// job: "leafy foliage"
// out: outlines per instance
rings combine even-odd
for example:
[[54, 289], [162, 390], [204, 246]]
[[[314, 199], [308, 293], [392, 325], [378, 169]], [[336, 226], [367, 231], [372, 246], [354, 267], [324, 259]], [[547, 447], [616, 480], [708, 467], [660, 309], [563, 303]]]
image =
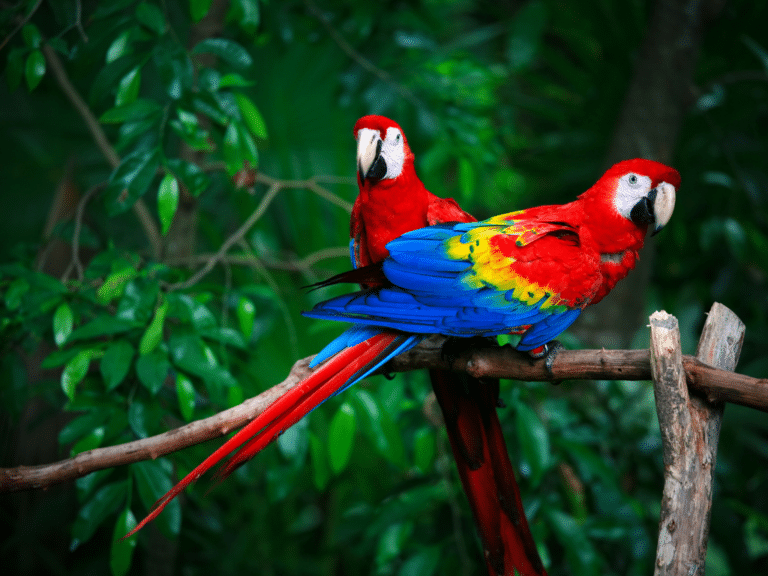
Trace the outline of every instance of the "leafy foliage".
[[[456, 198], [478, 216], [571, 198], [598, 175], [652, 6], [644, 1], [565, 6], [554, 1], [367, 3], [232, 0], [77, 2], [29, 2], [0, 11], [5, 66], [2, 98], [4, 176], [0, 278], [2, 402], [19, 438], [40, 442], [39, 452], [4, 441], [4, 465], [32, 464], [153, 435], [232, 406], [281, 380], [296, 358], [315, 352], [342, 328], [301, 319], [299, 311], [329, 293], [305, 294], [299, 287], [345, 267], [349, 204], [354, 197], [352, 124], [364, 113], [385, 113], [404, 125], [422, 177], [432, 191]], [[168, 488], [212, 450], [205, 444], [164, 459], [92, 474], [77, 481], [75, 494], [34, 494], [31, 507], [3, 499], [2, 514], [9, 531], [1, 562], [20, 573], [155, 572], [148, 550], [176, 541], [175, 572], [294, 574], [368, 573], [393, 574], [482, 573], [482, 556], [425, 377], [416, 373], [354, 388], [320, 408], [209, 496], [193, 487], [135, 540], [118, 541]], [[680, 318], [686, 350], [693, 351], [704, 313], [714, 299], [732, 307], [748, 326], [740, 371], [760, 377], [768, 373], [768, 247], [766, 145], [768, 54], [763, 3], [733, 0], [708, 31], [675, 161], [684, 178], [675, 215], [658, 248], [648, 309], [665, 308]], [[503, 421], [534, 532], [551, 573], [645, 575], [653, 562], [662, 467], [652, 393], [646, 383], [602, 382], [560, 385], [505, 383]], [[767, 558], [765, 418], [748, 410], [728, 407], [722, 434], [708, 570], [710, 574], [759, 573]], [[51, 426], [57, 441], [39, 440]], [[29, 557], [48, 559], [32, 567], [24, 563]]]

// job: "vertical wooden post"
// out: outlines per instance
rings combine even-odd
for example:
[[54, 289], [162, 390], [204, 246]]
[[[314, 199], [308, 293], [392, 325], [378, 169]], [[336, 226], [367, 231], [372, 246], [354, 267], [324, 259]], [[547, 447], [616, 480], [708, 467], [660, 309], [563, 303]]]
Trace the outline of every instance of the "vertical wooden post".
[[[665, 474], [655, 572], [656, 576], [704, 576], [711, 508], [713, 480], [723, 405], [710, 403], [705, 399], [689, 394], [683, 369], [677, 319], [665, 312], [656, 312], [651, 317], [651, 367], [662, 439]], [[733, 312], [721, 304], [715, 303], [709, 313], [697, 350], [698, 359], [719, 368], [734, 370], [740, 354], [744, 333], [744, 325]]]

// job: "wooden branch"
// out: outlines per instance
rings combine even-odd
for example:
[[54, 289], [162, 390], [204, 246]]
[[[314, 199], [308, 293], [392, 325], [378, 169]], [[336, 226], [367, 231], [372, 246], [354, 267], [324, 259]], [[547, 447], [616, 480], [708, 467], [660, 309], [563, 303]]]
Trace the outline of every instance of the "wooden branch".
[[[651, 317], [651, 360], [657, 409], [663, 444], [665, 478], [655, 570], [656, 576], [681, 576], [704, 573], [718, 439], [724, 404], [714, 403], [689, 392], [680, 346], [680, 340], [677, 320], [664, 312], [656, 312]], [[698, 359], [726, 370], [734, 370], [740, 353], [745, 329], [743, 323], [726, 307], [716, 303], [710, 311], [697, 351]]]
[[[197, 421], [159, 435], [117, 446], [95, 449], [56, 463], [41, 466], [0, 469], [0, 492], [42, 488], [81, 477], [93, 471], [159, 457], [226, 434], [253, 419], [277, 398], [311, 372], [307, 367], [311, 357], [296, 362], [286, 380], [238, 406], [203, 420]], [[421, 368], [436, 367], [468, 372], [477, 377], [500, 377], [526, 381], [581, 380], [586, 379], [651, 380], [650, 355], [647, 350], [585, 350], [560, 352], [554, 362], [551, 375], [541, 360], [535, 361], [509, 347], [481, 349], [467, 352], [456, 359], [450, 368], [440, 351], [444, 338], [432, 337], [416, 348], [396, 358], [385, 366], [387, 372], [402, 372]], [[707, 366], [691, 357], [684, 357], [684, 364], [689, 385], [708, 396], [735, 402], [768, 412], [768, 381], [732, 374]]]

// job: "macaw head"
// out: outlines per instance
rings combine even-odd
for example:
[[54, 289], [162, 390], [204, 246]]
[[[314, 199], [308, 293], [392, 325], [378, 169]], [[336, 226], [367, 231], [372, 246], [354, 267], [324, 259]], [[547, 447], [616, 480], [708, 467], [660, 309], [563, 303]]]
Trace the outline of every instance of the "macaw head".
[[652, 234], [656, 234], [668, 223], [674, 208], [676, 190], [682, 182], [679, 173], [674, 169], [658, 162], [642, 159], [633, 159], [620, 162], [611, 167], [598, 182], [582, 195], [587, 199], [599, 199], [610, 202], [616, 213], [639, 228], [653, 227]]
[[374, 115], [369, 115], [361, 118], [356, 122], [354, 129], [354, 135], [357, 141], [357, 161], [358, 177], [361, 184], [367, 181], [374, 184], [386, 179], [397, 179], [407, 167], [413, 165], [413, 156], [403, 132], [399, 125], [386, 117]]

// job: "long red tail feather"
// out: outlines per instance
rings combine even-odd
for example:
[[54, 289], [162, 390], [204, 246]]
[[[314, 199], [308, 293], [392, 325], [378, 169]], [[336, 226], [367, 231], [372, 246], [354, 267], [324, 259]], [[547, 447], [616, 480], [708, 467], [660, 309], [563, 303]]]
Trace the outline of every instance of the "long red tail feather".
[[170, 501], [209, 470], [234, 453], [233, 457], [226, 463], [218, 476], [223, 479], [273, 441], [283, 432], [344, 386], [355, 374], [378, 357], [399, 335], [395, 333], [383, 332], [333, 356], [308, 377], [280, 397], [195, 468], [154, 504], [149, 514], [122, 539], [130, 537], [159, 515]]
[[448, 434], [463, 487], [470, 503], [483, 544], [488, 569], [490, 576], [547, 576], [541, 561], [528, 525], [514, 473], [507, 451], [496, 409], [499, 395], [498, 381], [488, 382], [440, 370], [429, 370], [435, 393], [444, 415]]

